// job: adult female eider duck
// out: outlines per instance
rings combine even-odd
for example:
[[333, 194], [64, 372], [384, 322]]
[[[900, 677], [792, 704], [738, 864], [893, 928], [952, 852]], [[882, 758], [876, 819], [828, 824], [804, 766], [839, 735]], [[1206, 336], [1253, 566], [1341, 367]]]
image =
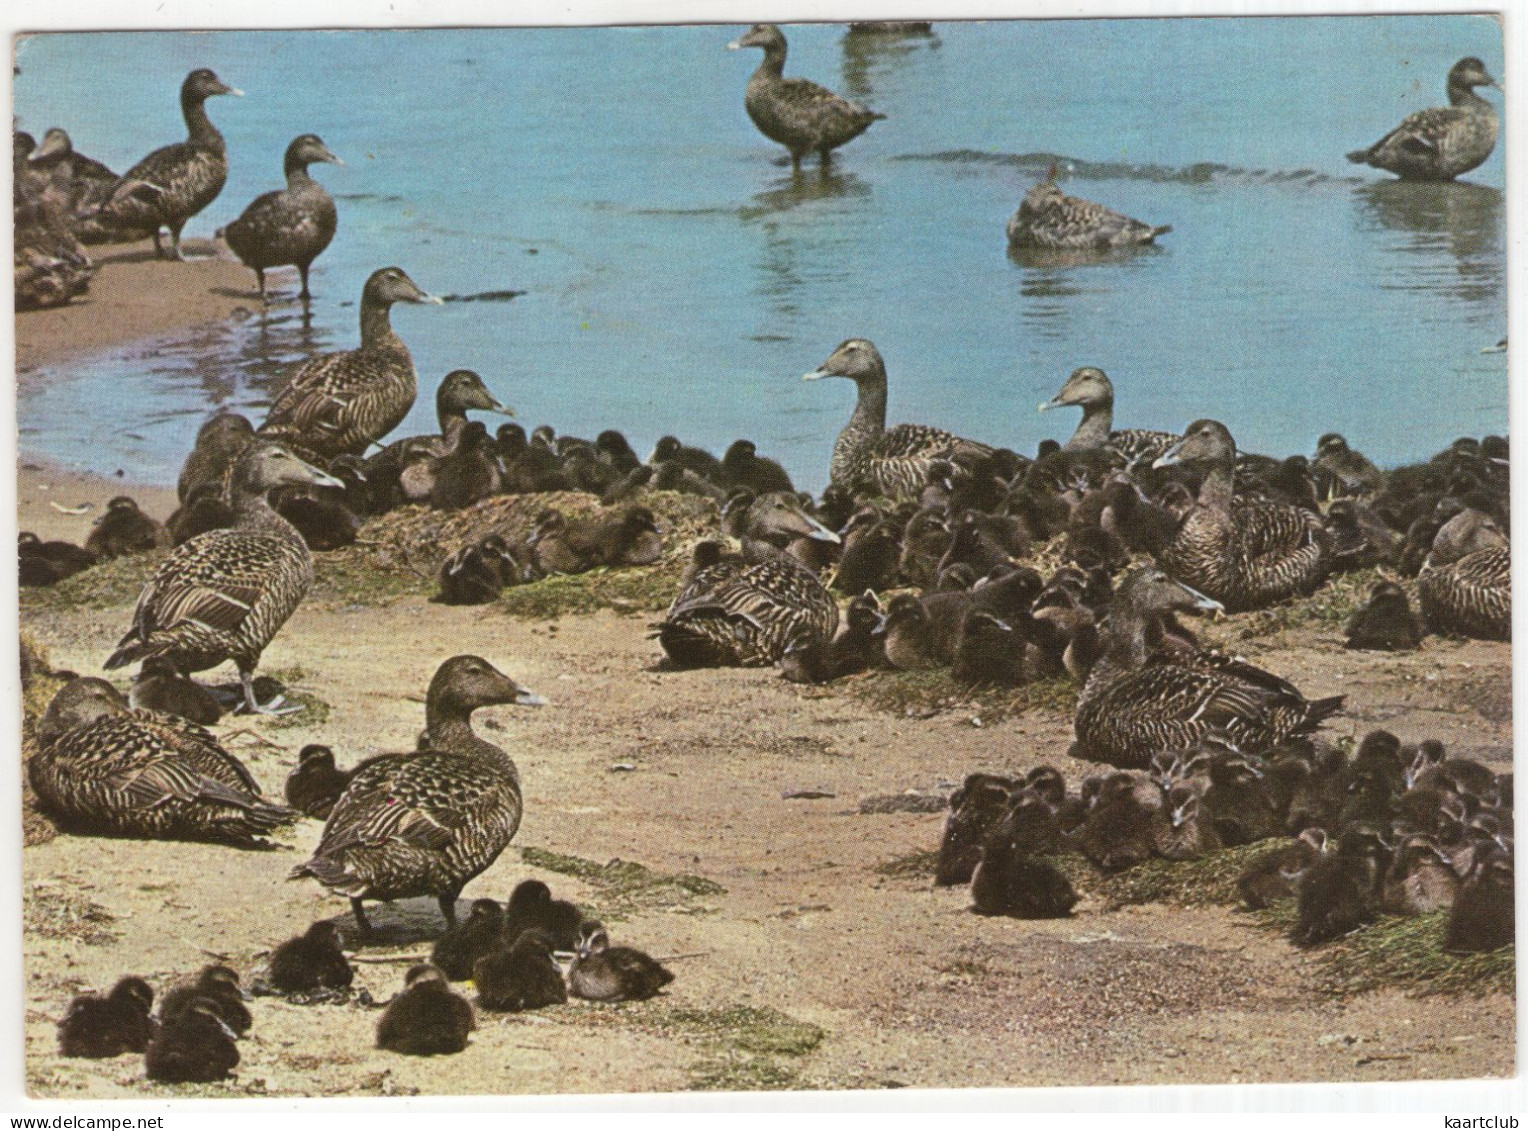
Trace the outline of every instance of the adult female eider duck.
[[1301, 507], [1235, 496], [1234, 472], [1237, 447], [1227, 427], [1214, 420], [1199, 420], [1188, 426], [1183, 439], [1155, 461], [1154, 468], [1196, 460], [1208, 467], [1195, 503], [1170, 543], [1157, 555], [1158, 565], [1233, 611], [1253, 610], [1316, 588], [1329, 570], [1329, 537], [1319, 515]]
[[157, 254], [163, 254], [160, 230], [168, 227], [171, 237], [171, 258], [182, 259], [180, 237], [185, 224], [218, 196], [227, 180], [228, 168], [225, 140], [206, 114], [205, 101], [213, 96], [243, 93], [223, 83], [212, 70], [203, 68], [192, 71], [183, 82], [179, 99], [188, 131], [188, 140], [155, 150], [123, 174], [101, 212], [103, 219], [120, 232], [152, 233]]
[[232, 528], [209, 531], [185, 542], [161, 563], [139, 597], [132, 626], [103, 666], [109, 670], [163, 655], [183, 674], [203, 671], [231, 659], [237, 666], [243, 687], [245, 708], [252, 713], [278, 713], [279, 703], [257, 704], [251, 680], [261, 654], [306, 595], [313, 581], [312, 556], [299, 532], [270, 506], [267, 495], [282, 485], [342, 486], [338, 481], [301, 461], [277, 443], [254, 443], [234, 466], [229, 484], [235, 522]]
[[745, 554], [722, 555], [718, 542], [701, 542], [696, 548], [694, 566], [655, 633], [669, 658], [680, 667], [774, 665], [789, 651], [832, 640], [838, 624], [838, 605], [815, 573], [766, 541], [771, 537], [798, 536], [838, 543], [839, 537], [806, 514], [793, 496], [778, 493], [757, 498], [742, 516]]
[[748, 82], [744, 106], [751, 120], [766, 137], [785, 146], [790, 152], [793, 168], [799, 171], [803, 156], [816, 151], [824, 168], [831, 162], [831, 151], [865, 132], [872, 122], [886, 117], [806, 79], [782, 77], [787, 54], [787, 41], [777, 25], [757, 24], [742, 37], [728, 44], [728, 50], [755, 47], [764, 49], [764, 60]]
[[1128, 464], [1143, 462], [1148, 466], [1181, 439], [1177, 434], [1142, 429], [1112, 430], [1114, 391], [1111, 380], [1100, 368], [1089, 366], [1076, 369], [1055, 397], [1039, 406], [1039, 412], [1069, 406], [1081, 406], [1084, 414], [1072, 436], [1062, 448], [1067, 451], [1084, 451], [1108, 449], [1116, 453]]
[[[1424, 561], [1417, 580], [1422, 613], [1433, 631], [1489, 640], [1511, 640], [1511, 545], [1490, 517], [1479, 511], [1467, 510], [1450, 522], [1450, 527], [1464, 526], [1464, 532], [1450, 531], [1455, 535], [1446, 546], [1437, 545]], [[1468, 551], [1456, 557], [1454, 547]]]
[[327, 460], [343, 454], [361, 456], [369, 445], [394, 429], [411, 410], [417, 393], [417, 377], [410, 351], [390, 325], [390, 309], [395, 302], [439, 304], [442, 300], [424, 293], [400, 267], [387, 267], [372, 273], [363, 289], [360, 317], [361, 344], [358, 349], [318, 355], [298, 367], [276, 398], [258, 432], [262, 435], [288, 444], [297, 452]]
[[265, 800], [257, 782], [239, 760], [223, 749], [213, 735], [196, 724], [156, 712], [135, 710], [104, 680], [83, 677], [66, 684], [54, 698], [38, 730], [39, 749], [28, 762], [28, 777], [43, 806], [69, 828], [83, 832], [157, 839], [196, 839], [246, 845], [295, 819], [295, 812]]
[[237, 219], [218, 232], [243, 263], [256, 271], [261, 298], [266, 299], [264, 271], [273, 267], [297, 266], [301, 277], [300, 299], [309, 300], [309, 270], [313, 261], [327, 248], [337, 229], [337, 214], [333, 199], [327, 190], [308, 173], [308, 166], [314, 162], [345, 163], [328, 149], [316, 134], [303, 134], [294, 139], [286, 149], [284, 160], [285, 189], [269, 192], [257, 197]]
[[1126, 768], [1145, 768], [1158, 751], [1189, 749], [1211, 736], [1222, 738], [1247, 755], [1261, 754], [1291, 737], [1308, 734], [1343, 705], [1344, 696], [1310, 701], [1288, 682], [1239, 659], [1211, 651], [1150, 656], [1147, 643], [1148, 625], [1161, 613], [1179, 609], [1216, 609], [1217, 603], [1168, 576], [1161, 568], [1141, 567], [1127, 575], [1116, 590], [1105, 626], [1105, 653], [1094, 665], [1079, 696], [1074, 722], [1076, 741], [1073, 756]]
[[850, 420], [836, 440], [830, 466], [830, 481], [855, 489], [862, 485], [889, 498], [917, 498], [928, 480], [931, 467], [939, 460], [981, 459], [994, 454], [991, 447], [926, 425], [904, 424], [886, 429], [887, 379], [885, 364], [876, 347], [866, 339], [851, 339], [842, 343], [819, 368], [803, 376], [803, 381], [840, 376], [854, 380], [858, 390], [857, 403]]
[[425, 733], [418, 751], [377, 756], [360, 765], [330, 814], [313, 858], [293, 870], [289, 879], [309, 877], [349, 899], [362, 934], [371, 932], [362, 900], [388, 900], [435, 895], [448, 925], [455, 926], [455, 903], [464, 885], [492, 865], [517, 832], [523, 809], [519, 773], [508, 753], [474, 734], [470, 715], [479, 708], [497, 704], [540, 706], [544, 701], [477, 656], [463, 655], [446, 660], [436, 672], [427, 693]]
[[1428, 108], [1409, 115], [1400, 125], [1369, 147], [1347, 153], [1348, 161], [1389, 171], [1406, 180], [1448, 181], [1481, 165], [1494, 150], [1499, 128], [1498, 114], [1493, 105], [1475, 93], [1475, 86], [1500, 86], [1477, 57], [1466, 57], [1456, 62], [1447, 75], [1447, 94], [1451, 106]]
[[55, 127], [48, 130], [41, 145], [29, 155], [28, 163], [36, 169], [45, 170], [61, 165], [66, 167], [66, 174], [73, 189], [73, 198], [69, 225], [81, 243], [100, 243], [112, 238], [114, 233], [100, 222], [98, 213], [121, 178], [104, 164], [74, 150], [71, 137], [64, 129]]
[[1048, 177], [1029, 191], [1007, 225], [1007, 240], [1013, 248], [1071, 251], [1103, 251], [1152, 243], [1156, 238], [1172, 231], [1171, 225], [1153, 226], [1131, 218], [1090, 200], [1066, 195], [1055, 184], [1055, 166]]

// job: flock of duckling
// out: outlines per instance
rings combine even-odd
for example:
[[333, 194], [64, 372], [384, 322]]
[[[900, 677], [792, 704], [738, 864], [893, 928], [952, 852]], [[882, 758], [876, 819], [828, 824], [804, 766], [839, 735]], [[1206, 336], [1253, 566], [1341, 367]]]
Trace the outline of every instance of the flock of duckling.
[[[378, 1029], [380, 1046], [407, 1052], [457, 1051], [472, 1026], [472, 1008], [448, 983], [468, 971], [486, 1008], [531, 1008], [567, 998], [553, 952], [575, 945], [574, 993], [602, 1000], [652, 996], [672, 975], [641, 953], [610, 945], [602, 926], [525, 914], [547, 891], [522, 885], [506, 910], [481, 898], [457, 925], [458, 897], [512, 842], [524, 805], [513, 757], [475, 732], [470, 717], [486, 705], [540, 706], [542, 699], [476, 655], [446, 659], [427, 689], [425, 728], [414, 749], [376, 756], [342, 772], [328, 747], [305, 748], [281, 806], [208, 729], [226, 704], [190, 676], [232, 660], [241, 679], [233, 704], [252, 715], [301, 709], [256, 692], [260, 656], [312, 587], [315, 551], [346, 544], [366, 518], [407, 503], [458, 511], [502, 493], [588, 490], [609, 505], [599, 518], [574, 520], [549, 507], [519, 540], [493, 529], [447, 551], [439, 573], [443, 601], [474, 604], [541, 575], [657, 562], [665, 533], [643, 492], [683, 490], [717, 501], [720, 535], [697, 543], [675, 599], [653, 632], [673, 667], [778, 666], [789, 679], [824, 683], [867, 668], [951, 668], [960, 680], [1017, 684], [1065, 672], [1079, 680], [1073, 755], [1117, 767], [1072, 798], [1053, 769], [1024, 781], [975, 777], [954, 797], [940, 882], [971, 882], [978, 911], [1040, 916], [1068, 914], [1076, 895], [1045, 857], [1068, 842], [1113, 871], [1157, 853], [1174, 859], [1291, 830], [1316, 857], [1276, 868], [1301, 900], [1299, 942], [1318, 943], [1361, 925], [1398, 890], [1447, 888], [1438, 859], [1457, 880], [1456, 918], [1510, 929], [1511, 785], [1474, 764], [1371, 735], [1352, 762], [1312, 738], [1343, 698], [1309, 699], [1282, 677], [1201, 644], [1180, 613], [1253, 610], [1317, 591], [1335, 572], [1379, 565], [1393, 572], [1348, 625], [1353, 648], [1415, 648], [1426, 631], [1510, 640], [1507, 441], [1463, 439], [1425, 463], [1384, 473], [1333, 432], [1311, 458], [1242, 454], [1226, 424], [1206, 418], [1177, 433], [1113, 428], [1114, 385], [1099, 368], [1079, 368], [1043, 408], [1081, 407], [1077, 431], [1028, 455], [924, 425], [887, 426], [887, 363], [869, 340], [845, 340], [808, 378], [853, 380], [857, 404], [833, 447], [829, 487], [815, 500], [745, 438], [718, 457], [665, 436], [645, 462], [614, 429], [590, 441], [508, 423], [493, 434], [468, 411], [513, 414], [473, 371], [452, 371], [436, 390], [440, 433], [381, 444], [407, 415], [419, 391], [412, 355], [389, 321], [392, 304], [436, 302], [398, 267], [374, 271], [362, 292], [359, 348], [316, 356], [294, 368], [260, 426], [228, 412], [203, 425], [179, 479], [180, 510], [162, 527], [126, 499], [113, 501], [85, 549], [22, 536], [23, 579], [45, 585], [97, 559], [175, 544], [155, 570], [104, 669], [140, 664], [130, 700], [101, 678], [71, 679], [37, 722], [27, 775], [42, 807], [70, 832], [253, 844], [306, 814], [326, 821], [314, 856], [290, 872], [348, 900], [361, 940], [373, 937], [364, 902], [434, 896], [448, 928], [431, 963], [413, 969]], [[182, 92], [191, 139], [144, 159], [91, 215], [169, 231], [175, 256], [182, 227], [222, 187], [227, 157], [202, 103], [230, 90], [209, 71], [192, 72]], [[59, 1037], [80, 1017], [118, 1017], [155, 1079], [220, 1079], [238, 1060], [216, 992], [148, 1022], [152, 991], [134, 978], [70, 1011]], [[746, 106], [765, 135], [822, 160], [876, 117], [803, 80], [783, 79], [784, 36], [761, 24], [735, 45], [765, 48]], [[259, 274], [287, 262], [309, 268], [282, 216], [312, 216], [313, 256], [335, 231], [305, 164], [334, 157], [307, 134], [287, 151], [288, 192], [258, 199], [225, 236]], [[1450, 73], [1452, 111], [1414, 115], [1398, 132], [1435, 132], [1453, 161], [1458, 137], [1495, 139], [1470, 88], [1492, 81], [1474, 59]], [[1161, 233], [1042, 185], [1014, 222], [1063, 210], [1064, 223], [1149, 239]], [[340, 972], [338, 931], [321, 922], [282, 961]], [[1399, 145], [1421, 177], [1417, 147], [1391, 137], [1365, 155], [1379, 165]], [[1295, 802], [1302, 790], [1339, 805], [1316, 820]], [[1047, 578], [1031, 563], [1041, 546], [1060, 550]], [[1423, 615], [1412, 612], [1406, 578], [1414, 577]]]

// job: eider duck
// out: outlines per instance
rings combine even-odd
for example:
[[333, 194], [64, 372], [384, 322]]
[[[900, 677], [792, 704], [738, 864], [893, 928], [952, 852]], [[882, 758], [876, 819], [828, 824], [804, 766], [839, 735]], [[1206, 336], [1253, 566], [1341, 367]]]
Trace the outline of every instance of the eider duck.
[[129, 703], [135, 709], [173, 715], [204, 727], [217, 723], [224, 713], [223, 706], [211, 692], [179, 672], [169, 657], [159, 656], [145, 660], [133, 680], [129, 693]]
[[1447, 76], [1447, 94], [1451, 106], [1428, 108], [1409, 115], [1399, 126], [1369, 147], [1347, 153], [1348, 161], [1389, 171], [1406, 180], [1439, 181], [1450, 180], [1483, 164], [1494, 148], [1499, 130], [1498, 114], [1493, 105], [1475, 93], [1475, 86], [1500, 86], [1477, 57], [1465, 57], [1453, 65]]
[[1493, 951], [1512, 944], [1515, 936], [1514, 858], [1510, 849], [1494, 846], [1480, 854], [1454, 901], [1443, 948], [1450, 953], [1476, 953]]
[[962, 785], [949, 796], [947, 814], [937, 859], [934, 886], [951, 886], [970, 882], [975, 868], [981, 859], [982, 847], [990, 831], [1007, 813], [1014, 797], [1022, 787], [1018, 781], [997, 775], [978, 772], [967, 775]]
[[209, 840], [248, 846], [296, 817], [292, 811], [264, 799], [253, 775], [204, 728], [173, 716], [133, 710], [113, 687], [101, 679], [81, 678], [66, 684], [54, 698], [37, 731], [39, 748], [27, 763], [28, 777], [44, 808], [67, 826], [81, 832], [138, 837]]
[[1384, 476], [1382, 471], [1362, 453], [1354, 450], [1340, 433], [1331, 432], [1323, 435], [1318, 440], [1316, 453], [1311, 463], [1312, 469], [1325, 484], [1328, 496], [1368, 494], [1377, 491], [1383, 486]]
[[1383, 885], [1381, 903], [1383, 910], [1396, 915], [1426, 914], [1451, 908], [1459, 890], [1460, 880], [1450, 863], [1446, 853], [1430, 835], [1410, 835], [1403, 840], [1397, 850]]
[[128, 1052], [143, 1053], [157, 1028], [150, 1015], [154, 997], [151, 987], [141, 977], [129, 976], [120, 979], [107, 995], [88, 993], [75, 998], [57, 1028], [59, 1050], [62, 1057], [105, 1058], [118, 1056]]
[[1346, 647], [1350, 649], [1397, 651], [1411, 650], [1419, 647], [1426, 630], [1412, 609], [1407, 593], [1397, 583], [1381, 580], [1375, 584], [1365, 605], [1353, 612], [1345, 624]]
[[504, 932], [507, 942], [513, 942], [522, 933], [533, 928], [546, 934], [554, 949], [563, 950], [576, 949], [580, 939], [580, 928], [584, 921], [583, 913], [577, 905], [568, 900], [554, 899], [548, 886], [540, 880], [525, 880], [518, 884], [511, 894], [505, 910]]
[[1298, 921], [1291, 934], [1292, 941], [1300, 947], [1313, 947], [1335, 939], [1372, 921], [1378, 914], [1383, 878], [1389, 856], [1381, 830], [1367, 824], [1355, 823], [1344, 827], [1338, 837], [1336, 850], [1317, 859], [1299, 885], [1297, 908]]
[[219, 1015], [214, 1003], [204, 998], [198, 998], [173, 1019], [164, 1019], [158, 1033], [145, 1049], [145, 1072], [149, 1079], [167, 1083], [205, 1083], [225, 1079], [240, 1060], [235, 1035]]
[[461, 655], [446, 660], [436, 672], [427, 693], [425, 746], [414, 752], [379, 755], [360, 765], [331, 813], [312, 859], [294, 869], [289, 878], [309, 877], [349, 899], [362, 935], [371, 933], [362, 900], [392, 900], [424, 895], [436, 895], [448, 927], [455, 924], [455, 902], [464, 885], [496, 861], [518, 829], [523, 807], [518, 771], [508, 753], [474, 734], [470, 715], [479, 708], [497, 704], [540, 706], [544, 701], [477, 656]]
[[251, 681], [262, 652], [304, 598], [313, 581], [312, 554], [295, 528], [272, 509], [265, 496], [274, 488], [288, 484], [339, 486], [339, 482], [295, 457], [279, 444], [266, 442], [252, 446], [234, 466], [230, 486], [236, 523], [231, 529], [210, 531], [183, 543], [162, 562], [140, 595], [132, 626], [103, 666], [108, 670], [161, 655], [169, 657], [182, 675], [205, 670], [231, 659], [238, 666], [246, 711], [273, 714], [280, 704], [257, 704]]
[[1170, 225], [1154, 226], [1133, 219], [1093, 201], [1064, 194], [1055, 183], [1055, 170], [1053, 166], [1050, 176], [1029, 191], [1006, 226], [1009, 246], [1016, 249], [1100, 252], [1149, 244], [1173, 230]]
[[793, 483], [781, 464], [772, 459], [758, 456], [755, 442], [740, 438], [728, 448], [721, 462], [720, 474], [727, 488], [742, 487], [759, 494], [777, 491], [794, 492]]
[[54, 127], [47, 131], [42, 142], [28, 157], [28, 165], [45, 172], [56, 166], [64, 166], [73, 192], [72, 208], [67, 218], [69, 226], [82, 243], [100, 243], [113, 238], [113, 232], [99, 220], [99, 211], [120, 179], [109, 167], [74, 150], [72, 140], [65, 130]]
[[472, 1007], [466, 999], [452, 991], [443, 973], [437, 968], [428, 964], [418, 964], [407, 972], [404, 990], [389, 1004], [378, 1025], [377, 1047], [402, 1054], [424, 1056], [459, 1053], [466, 1047], [469, 1035], [476, 1027]]
[[886, 429], [887, 377], [884, 359], [870, 340], [850, 339], [842, 343], [819, 368], [803, 376], [804, 381], [840, 376], [854, 381], [858, 392], [855, 412], [836, 440], [830, 467], [830, 481], [853, 488], [862, 483], [876, 493], [891, 498], [917, 498], [928, 478], [929, 469], [936, 460], [982, 459], [991, 456], [995, 449], [932, 427], [907, 423]]
[[505, 938], [499, 947], [477, 960], [470, 973], [478, 994], [478, 1003], [482, 1008], [502, 1012], [519, 1012], [564, 1003], [568, 1000], [568, 988], [553, 956], [552, 939], [541, 929], [531, 929], [520, 933], [512, 942]]
[[1257, 609], [1295, 595], [1310, 592], [1325, 578], [1329, 568], [1329, 536], [1318, 514], [1296, 506], [1236, 497], [1234, 473], [1236, 450], [1234, 439], [1226, 426], [1214, 420], [1199, 420], [1188, 426], [1183, 439], [1155, 461], [1154, 468], [1196, 460], [1208, 467], [1194, 506], [1182, 522], [1175, 537], [1156, 556], [1160, 566], [1234, 612]]
[[462, 547], [443, 562], [437, 575], [439, 591], [434, 599], [449, 605], [470, 605], [485, 604], [496, 600], [505, 587], [533, 579], [535, 573], [517, 558], [501, 535], [491, 534], [476, 542]]
[[1182, 438], [1169, 432], [1140, 429], [1113, 430], [1114, 387], [1102, 369], [1086, 366], [1075, 370], [1054, 398], [1039, 405], [1040, 412], [1067, 406], [1080, 406], [1083, 410], [1082, 418], [1073, 434], [1063, 447], [1063, 451], [1087, 451], [1106, 449], [1118, 455], [1128, 465], [1142, 464], [1148, 466]]
[[[120, 179], [102, 210], [102, 218], [120, 232], [152, 232], [156, 254], [163, 254], [160, 229], [168, 227], [171, 237], [171, 258], [182, 259], [180, 236], [185, 224], [218, 196], [226, 181], [228, 170], [225, 139], [208, 118], [204, 102], [212, 96], [243, 93], [223, 83], [209, 68], [193, 70], [182, 83], [180, 101], [188, 132], [188, 140], [155, 150], [128, 170]], [[137, 190], [147, 185], [152, 191], [145, 193]]]
[[1148, 656], [1146, 630], [1154, 615], [1163, 611], [1219, 608], [1215, 602], [1155, 568], [1140, 567], [1125, 576], [1116, 591], [1105, 628], [1105, 653], [1094, 665], [1080, 694], [1076, 711], [1074, 756], [1124, 767], [1145, 767], [1158, 750], [1187, 750], [1211, 735], [1224, 737], [1233, 747], [1248, 754], [1264, 753], [1289, 738], [1310, 733], [1344, 704], [1343, 695], [1310, 702], [1286, 681], [1241, 660], [1211, 651]]
[[831, 151], [863, 133], [875, 121], [886, 116], [842, 97], [807, 79], [782, 77], [787, 54], [786, 38], [777, 26], [770, 24], [755, 24], [744, 36], [728, 44], [728, 50], [756, 47], [764, 49], [764, 59], [747, 84], [744, 106], [751, 120], [764, 136], [788, 148], [794, 170], [799, 171], [803, 156], [816, 151], [824, 169], [831, 163]]
[[309, 271], [312, 262], [327, 248], [337, 229], [337, 215], [333, 199], [327, 190], [308, 173], [308, 166], [314, 162], [345, 163], [328, 149], [316, 134], [303, 134], [291, 141], [283, 157], [286, 188], [257, 196], [238, 218], [217, 232], [245, 265], [255, 270], [262, 302], [266, 297], [265, 270], [278, 266], [297, 266], [301, 279], [300, 300], [310, 300]]
[[[1422, 614], [1433, 631], [1489, 640], [1511, 640], [1511, 547], [1493, 520], [1482, 512], [1467, 509], [1445, 526], [1418, 575], [1418, 590]], [[1454, 548], [1482, 546], [1451, 560]]]
[[[736, 666], [768, 666], [777, 663], [790, 649], [832, 639], [838, 624], [838, 606], [817, 575], [786, 554], [771, 551], [764, 539], [771, 534], [786, 533], [838, 542], [838, 536], [807, 515], [793, 496], [777, 492], [754, 500], [745, 513], [747, 537], [760, 544], [756, 554], [697, 557], [696, 568], [682, 586], [655, 634], [672, 662], [681, 667]], [[715, 543], [700, 543], [696, 555]]]
[[625, 946], [610, 946], [607, 929], [597, 921], [583, 923], [578, 953], [568, 971], [568, 983], [574, 996], [587, 1000], [611, 1002], [648, 1000], [675, 979], [672, 972], [644, 952]]
[[147, 552], [169, 545], [169, 536], [163, 524], [143, 513], [135, 500], [127, 496], [117, 496], [110, 500], [105, 513], [97, 519], [84, 547], [103, 560]]
[[349, 784], [354, 772], [337, 769], [333, 750], [329, 746], [321, 744], [306, 744], [299, 752], [297, 764], [289, 774], [284, 785], [284, 795], [288, 805], [305, 816], [321, 820], [328, 818], [334, 806]]
[[243, 415], [225, 410], [219, 412], [200, 426], [192, 450], [186, 458], [178, 477], [177, 490], [182, 505], [188, 504], [197, 488], [210, 484], [217, 485], [219, 492], [230, 468], [256, 439], [253, 424]]
[[473, 970], [477, 962], [499, 946], [505, 933], [505, 916], [503, 907], [495, 900], [483, 898], [473, 901], [467, 919], [447, 930], [435, 943], [430, 956], [431, 963], [440, 969], [450, 981], [464, 981], [473, 977]]
[[335, 923], [329, 920], [322, 920], [312, 924], [304, 933], [280, 944], [271, 955], [268, 972], [268, 981], [272, 987], [284, 993], [308, 993], [320, 989], [343, 990], [352, 984], [354, 972], [342, 949], [340, 935]]
[[395, 428], [411, 410], [417, 393], [417, 380], [411, 353], [390, 324], [390, 309], [395, 302], [439, 304], [442, 300], [424, 293], [401, 268], [389, 267], [374, 272], [366, 281], [361, 300], [360, 325], [361, 344], [358, 349], [318, 355], [299, 366], [278, 394], [258, 432], [268, 438], [289, 443], [297, 452], [328, 459], [344, 454], [362, 455], [368, 446]]
[[211, 964], [203, 968], [194, 979], [185, 980], [173, 986], [165, 993], [159, 1012], [161, 1022], [167, 1024], [200, 1001], [208, 1002], [216, 1014], [236, 1036], [244, 1036], [252, 1026], [253, 1018], [245, 1004], [251, 997], [241, 985], [238, 973], [226, 965]]

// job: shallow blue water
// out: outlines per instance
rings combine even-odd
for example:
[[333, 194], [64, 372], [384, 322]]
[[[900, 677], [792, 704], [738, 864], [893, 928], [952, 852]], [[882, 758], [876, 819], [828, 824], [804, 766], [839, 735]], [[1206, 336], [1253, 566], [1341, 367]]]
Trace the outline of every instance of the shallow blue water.
[[[582, 435], [620, 426], [643, 452], [665, 431], [717, 449], [746, 434], [812, 489], [823, 485], [833, 439], [852, 409], [850, 383], [799, 381], [849, 335], [874, 339], [889, 363], [892, 422], [915, 419], [1029, 452], [1042, 437], [1069, 435], [1076, 413], [1035, 413], [1077, 365], [1102, 365], [1117, 383], [1116, 425], [1178, 429], [1197, 416], [1222, 418], [1247, 450], [1307, 453], [1332, 428], [1385, 464], [1426, 456], [1458, 435], [1507, 430], [1506, 356], [1478, 352], [1506, 333], [1504, 154], [1501, 146], [1465, 185], [1403, 185], [1343, 160], [1415, 109], [1442, 103], [1447, 67], [1473, 53], [1502, 78], [1501, 29], [1487, 18], [1457, 16], [939, 23], [935, 37], [865, 43], [835, 25], [789, 27], [788, 73], [813, 77], [889, 115], [840, 152], [831, 175], [793, 175], [744, 115], [741, 92], [760, 54], [722, 50], [741, 28], [55, 35], [22, 42], [14, 108], [22, 128], [68, 127], [78, 149], [122, 170], [149, 149], [184, 136], [175, 93], [186, 70], [209, 65], [248, 97], [214, 99], [209, 110], [229, 141], [232, 170], [223, 195], [186, 230], [204, 238], [279, 181], [282, 149], [297, 132], [315, 131], [350, 164], [315, 171], [340, 200], [340, 234], [315, 267], [311, 322], [290, 301], [228, 327], [20, 377], [18, 409], [24, 449], [167, 482], [213, 406], [258, 412], [292, 360], [357, 341], [355, 300], [369, 270], [395, 262], [436, 295], [523, 289], [515, 300], [397, 308], [393, 322], [413, 350], [423, 390], [405, 430], [432, 429], [434, 384], [452, 367], [475, 367], [526, 422]], [[1006, 255], [1004, 223], [1056, 154], [1071, 165], [1064, 188], [1175, 230], [1154, 250], [1102, 265], [1025, 266]], [[285, 297], [295, 292], [295, 273], [274, 276]]]

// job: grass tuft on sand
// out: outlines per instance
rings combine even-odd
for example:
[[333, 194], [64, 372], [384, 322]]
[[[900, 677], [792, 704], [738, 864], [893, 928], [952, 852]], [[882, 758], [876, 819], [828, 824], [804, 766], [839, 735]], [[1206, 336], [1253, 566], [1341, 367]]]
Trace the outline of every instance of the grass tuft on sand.
[[603, 864], [578, 857], [529, 846], [521, 849], [522, 860], [531, 866], [584, 880], [595, 889], [595, 906], [586, 910], [607, 922], [621, 921], [642, 910], [665, 908], [686, 913], [696, 913], [708, 910], [699, 898], [726, 894], [723, 886], [702, 876], [658, 872], [636, 863], [616, 859]]
[[1384, 916], [1372, 925], [1317, 952], [1329, 993], [1348, 995], [1388, 987], [1400, 987], [1412, 995], [1515, 993], [1515, 946], [1481, 954], [1451, 954], [1443, 950], [1449, 916], [1445, 910], [1425, 915], [1406, 917]]
[[1354, 611], [1365, 603], [1374, 585], [1381, 580], [1395, 581], [1406, 589], [1414, 607], [1417, 601], [1414, 582], [1377, 567], [1333, 575], [1311, 596], [1283, 602], [1269, 608], [1235, 616], [1228, 626], [1234, 639], [1243, 640], [1257, 639], [1300, 627], [1313, 627], [1339, 631]]
[[[102, 609], [134, 604], [154, 571], [170, 551], [161, 550], [108, 560], [50, 586], [21, 588], [19, 602], [21, 610], [53, 610]], [[121, 630], [125, 632], [129, 625], [124, 623]]]
[[1056, 711], [1070, 713], [1074, 707], [1078, 686], [1075, 680], [1064, 676], [1037, 681], [1014, 688], [990, 684], [967, 684], [955, 679], [948, 667], [916, 671], [878, 671], [848, 680], [840, 685], [853, 697], [873, 708], [900, 717], [922, 718], [949, 711], [970, 711], [985, 723], [996, 723], [1008, 717], [1035, 711]]

